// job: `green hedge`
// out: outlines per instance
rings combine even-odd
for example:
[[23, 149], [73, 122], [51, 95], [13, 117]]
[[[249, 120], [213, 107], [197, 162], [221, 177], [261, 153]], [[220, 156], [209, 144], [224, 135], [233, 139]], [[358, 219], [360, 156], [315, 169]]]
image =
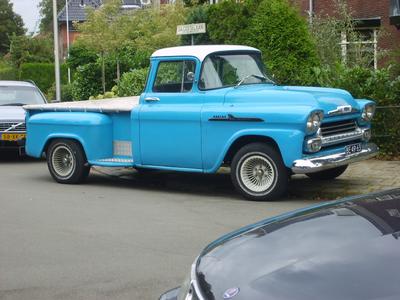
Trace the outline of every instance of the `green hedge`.
[[[19, 80], [30, 80], [34, 81], [36, 85], [40, 88], [42, 92], [47, 93], [48, 91], [53, 85], [55, 81], [55, 73], [54, 64], [48, 63], [25, 63], [21, 65], [19, 72]], [[66, 84], [68, 80], [67, 69], [66, 65], [61, 65], [61, 80], [62, 84]]]
[[380, 154], [385, 157], [396, 157], [400, 156], [400, 76], [392, 76], [389, 68], [382, 68], [378, 70], [374, 70], [369, 68], [357, 67], [350, 68], [339, 64], [333, 67], [317, 68], [313, 68], [313, 85], [319, 86], [341, 88], [350, 92], [354, 98], [361, 99], [370, 99], [376, 101], [378, 108], [372, 124], [373, 134], [373, 141], [379, 145], [380, 149]]
[[16, 80], [17, 78], [17, 73], [15, 68], [11, 67], [0, 68], [0, 80]]

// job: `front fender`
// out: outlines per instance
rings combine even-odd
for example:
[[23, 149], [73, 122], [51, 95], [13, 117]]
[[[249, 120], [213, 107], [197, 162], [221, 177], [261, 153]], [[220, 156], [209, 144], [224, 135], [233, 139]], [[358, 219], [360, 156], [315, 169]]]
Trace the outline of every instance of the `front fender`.
[[205, 172], [210, 173], [216, 172], [222, 164], [224, 159], [230, 148], [237, 139], [247, 136], [257, 136], [270, 138], [276, 142], [284, 162], [285, 166], [290, 168], [294, 160], [302, 157], [302, 151], [304, 136], [304, 132], [293, 129], [245, 129], [235, 132], [227, 141], [218, 155], [216, 161], [215, 159], [211, 165], [210, 155], [213, 153], [208, 153], [205, 157]]
[[45, 112], [30, 115], [27, 120], [27, 134], [26, 151], [28, 155], [35, 157], [40, 157], [44, 151], [49, 141], [56, 138], [74, 139], [80, 142], [86, 154], [88, 160], [95, 160], [101, 158], [112, 157], [112, 142], [113, 138], [112, 125], [112, 121], [110, 117], [104, 114], [98, 113], [72, 112]]

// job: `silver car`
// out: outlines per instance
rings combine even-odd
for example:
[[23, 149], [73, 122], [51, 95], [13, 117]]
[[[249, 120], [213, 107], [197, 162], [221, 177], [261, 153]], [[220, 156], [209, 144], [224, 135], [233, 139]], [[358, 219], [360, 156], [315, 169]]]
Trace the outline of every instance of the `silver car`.
[[0, 150], [18, 150], [20, 155], [24, 154], [26, 134], [25, 116], [25, 112], [22, 105], [33, 104], [42, 104], [47, 102], [44, 96], [37, 86], [30, 82], [18, 81], [0, 81]]

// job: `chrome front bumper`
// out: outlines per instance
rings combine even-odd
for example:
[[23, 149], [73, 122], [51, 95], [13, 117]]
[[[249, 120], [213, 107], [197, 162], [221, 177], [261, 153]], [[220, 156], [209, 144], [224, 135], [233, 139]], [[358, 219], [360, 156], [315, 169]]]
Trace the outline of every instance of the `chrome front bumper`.
[[341, 166], [360, 161], [368, 159], [377, 155], [378, 153], [378, 147], [373, 143], [367, 143], [362, 146], [361, 152], [356, 153], [348, 155], [344, 152], [323, 156], [319, 156], [301, 159], [294, 161], [292, 167], [292, 172], [296, 174], [301, 174], [312, 173]]

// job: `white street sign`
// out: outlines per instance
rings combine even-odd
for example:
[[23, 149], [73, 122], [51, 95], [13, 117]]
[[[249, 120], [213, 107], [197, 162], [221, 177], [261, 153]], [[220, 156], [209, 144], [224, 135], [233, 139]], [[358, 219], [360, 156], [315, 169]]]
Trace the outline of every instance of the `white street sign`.
[[205, 33], [206, 31], [206, 24], [204, 23], [199, 23], [195, 24], [177, 25], [177, 35], [187, 35], [194, 34]]

